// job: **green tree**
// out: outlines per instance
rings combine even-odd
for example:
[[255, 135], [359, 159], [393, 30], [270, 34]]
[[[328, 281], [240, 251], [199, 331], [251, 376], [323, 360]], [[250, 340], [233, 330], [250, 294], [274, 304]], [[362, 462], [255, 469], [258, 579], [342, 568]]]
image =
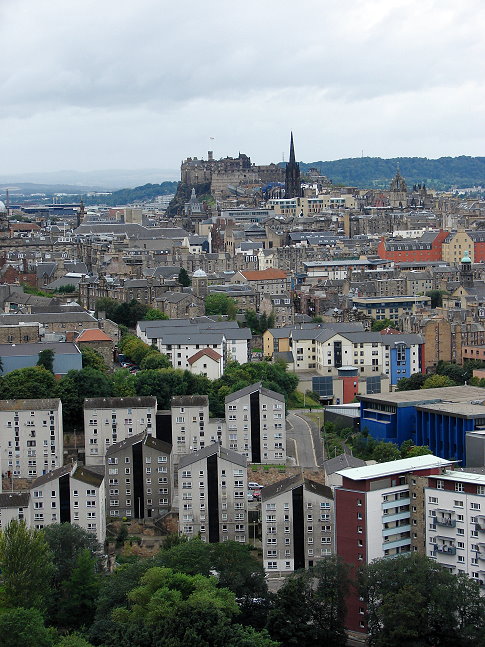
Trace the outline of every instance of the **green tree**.
[[84, 399], [94, 397], [107, 397], [111, 396], [112, 388], [109, 378], [102, 372], [91, 368], [85, 368], [79, 371], [71, 370], [60, 380], [57, 386], [57, 392], [63, 403], [63, 407], [64, 419], [71, 423], [78, 423], [82, 420], [83, 412]]
[[282, 647], [289, 647], [295, 645], [303, 645], [307, 647], [319, 647], [323, 645], [343, 647], [347, 640], [344, 625], [346, 608], [345, 597], [348, 586], [348, 574], [346, 566], [337, 558], [329, 557], [319, 561], [315, 567], [306, 571], [299, 571], [287, 579], [276, 595], [273, 606], [268, 618], [268, 628], [273, 638], [281, 642]]
[[439, 375], [435, 374], [428, 377], [423, 384], [422, 389], [440, 388], [445, 387], [455, 386], [457, 384], [453, 380], [448, 377], [444, 375]]
[[62, 294], [70, 294], [75, 293], [77, 289], [75, 285], [73, 284], [65, 284], [67, 285], [60, 286], [56, 291], [57, 293]]
[[194, 538], [189, 541], [179, 543], [164, 551], [160, 555], [160, 560], [161, 564], [177, 572], [193, 575], [199, 574], [208, 577], [210, 574], [212, 565], [210, 544], [202, 541], [198, 538]]
[[61, 642], [56, 643], [56, 647], [95, 647], [80, 635], [75, 633], [64, 636], [60, 641]]
[[42, 610], [46, 607], [50, 591], [51, 582], [54, 572], [54, 568], [51, 553], [42, 532], [34, 529], [28, 529], [24, 521], [19, 522], [13, 519], [0, 533], [0, 566], [4, 590], [4, 599], [7, 606], [14, 607], [34, 608]]
[[237, 312], [237, 305], [234, 299], [224, 294], [208, 294], [205, 299], [205, 311], [207, 315], [227, 315], [229, 319], [234, 319]]
[[257, 314], [254, 310], [245, 310], [245, 320], [246, 326], [250, 328], [253, 334], [259, 334], [260, 330], [260, 325], [259, 318]]
[[414, 373], [408, 378], [402, 378], [398, 380], [396, 390], [401, 391], [416, 390], [421, 389], [428, 376], [424, 374], [420, 373]]
[[168, 315], [167, 315], [160, 310], [156, 308], [149, 308], [146, 312], [144, 318], [146, 320], [167, 320], [169, 319]]
[[82, 368], [91, 368], [103, 372], [107, 372], [107, 367], [103, 357], [99, 352], [91, 348], [87, 347], [83, 347], [81, 352], [82, 358]]
[[471, 374], [467, 370], [465, 367], [457, 364], [440, 361], [436, 368], [436, 374], [440, 375], [444, 375], [452, 380], [457, 384], [464, 384], [469, 378]]
[[441, 307], [442, 305], [443, 296], [448, 293], [444, 290], [431, 290], [426, 292], [426, 296], [429, 296], [431, 299], [431, 308], [435, 309], [433, 308]]
[[397, 460], [401, 458], [400, 452], [397, 446], [391, 442], [380, 441], [376, 444], [373, 450], [372, 458], [379, 463]]
[[397, 645], [411, 645], [415, 647], [425, 647], [438, 644], [443, 647], [463, 647], [484, 641], [482, 633], [485, 620], [485, 604], [480, 595], [478, 584], [463, 574], [454, 575], [430, 558], [416, 553], [377, 560], [363, 569], [360, 580], [360, 590], [367, 604], [369, 644], [376, 647], [393, 647]]
[[56, 387], [57, 382], [53, 374], [43, 367], [38, 366], [19, 369], [12, 371], [0, 379], [0, 394], [2, 399], [43, 399], [55, 397]]
[[44, 621], [42, 615], [37, 609], [27, 608], [15, 608], [4, 611], [0, 614], [0, 644], [4, 647], [54, 647], [54, 632], [44, 626]]
[[147, 353], [140, 363], [140, 368], [146, 370], [151, 370], [165, 368], [171, 368], [171, 363], [167, 356], [157, 351]]
[[82, 551], [87, 550], [92, 553], [99, 550], [100, 547], [95, 536], [77, 525], [65, 522], [67, 523], [50, 524], [46, 526], [43, 531], [45, 540], [50, 550], [53, 557], [54, 572], [53, 577], [53, 585], [57, 588], [65, 581], [69, 578], [75, 566], [79, 555]]
[[60, 622], [63, 627], [78, 628], [84, 625], [89, 625], [93, 622], [96, 606], [96, 602], [99, 586], [98, 578], [95, 572], [95, 561], [89, 550], [85, 549], [80, 551], [77, 557], [75, 566], [72, 571], [69, 578], [62, 583], [62, 594], [59, 601], [58, 616]]
[[178, 282], [181, 286], [186, 287], [190, 286], [191, 284], [191, 280], [185, 268], [181, 268], [179, 272], [178, 278]]
[[55, 354], [53, 350], [49, 349], [45, 349], [40, 351], [38, 355], [38, 360], [36, 365], [44, 368], [52, 373], [55, 371], [53, 370], [54, 364], [54, 358]]
[[112, 393], [113, 397], [131, 397], [136, 395], [136, 384], [137, 378], [126, 369], [122, 369], [114, 372], [111, 377]]
[[385, 320], [373, 320], [371, 324], [371, 331], [374, 332], [379, 332], [384, 329], [389, 327], [390, 328], [395, 328], [396, 324], [392, 320], [388, 319], [383, 319]]

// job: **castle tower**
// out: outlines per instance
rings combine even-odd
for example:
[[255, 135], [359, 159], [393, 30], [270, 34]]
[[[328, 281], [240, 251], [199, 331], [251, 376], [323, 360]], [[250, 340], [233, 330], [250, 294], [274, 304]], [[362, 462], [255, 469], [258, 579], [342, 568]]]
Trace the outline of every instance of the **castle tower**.
[[299, 165], [296, 161], [295, 156], [293, 138], [293, 133], [291, 132], [289, 161], [286, 166], [285, 183], [285, 198], [301, 197], [300, 169]]
[[78, 228], [83, 221], [84, 221], [85, 215], [85, 209], [84, 204], [82, 199], [81, 198], [79, 209], [77, 215], [77, 226]]
[[460, 281], [462, 286], [465, 288], [469, 288], [473, 287], [474, 283], [472, 265], [472, 261], [469, 255], [469, 251], [465, 251], [463, 258], [461, 260]]

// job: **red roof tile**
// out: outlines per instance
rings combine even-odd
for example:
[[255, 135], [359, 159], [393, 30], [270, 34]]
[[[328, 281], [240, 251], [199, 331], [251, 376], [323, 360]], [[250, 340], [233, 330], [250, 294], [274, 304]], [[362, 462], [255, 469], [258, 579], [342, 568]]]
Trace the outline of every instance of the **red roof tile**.
[[241, 271], [241, 273], [247, 280], [252, 281], [266, 280], [283, 279], [287, 279], [287, 274], [283, 271], [278, 269], [268, 268], [268, 269], [257, 271]]
[[191, 365], [200, 358], [204, 356], [208, 356], [215, 361], [219, 361], [222, 356], [214, 350], [210, 348], [205, 348], [200, 350], [188, 359], [188, 363]]
[[75, 342], [81, 342], [104, 341], [108, 341], [113, 342], [112, 338], [108, 336], [105, 332], [97, 328], [91, 329], [86, 329], [80, 333]]

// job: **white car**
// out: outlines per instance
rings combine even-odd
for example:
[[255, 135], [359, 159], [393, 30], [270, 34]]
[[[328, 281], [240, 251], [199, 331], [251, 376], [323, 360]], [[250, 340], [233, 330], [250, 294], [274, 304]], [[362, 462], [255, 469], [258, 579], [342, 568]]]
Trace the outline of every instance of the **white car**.
[[256, 482], [249, 482], [248, 484], [248, 488], [251, 490], [261, 489], [262, 486]]

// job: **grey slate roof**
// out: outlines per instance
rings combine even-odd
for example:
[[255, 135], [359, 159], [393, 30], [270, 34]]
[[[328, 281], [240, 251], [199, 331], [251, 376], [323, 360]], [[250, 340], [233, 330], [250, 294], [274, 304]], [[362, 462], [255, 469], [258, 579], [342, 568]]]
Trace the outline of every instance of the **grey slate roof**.
[[74, 472], [71, 476], [75, 479], [85, 483], [96, 487], [100, 487], [102, 483], [104, 478], [104, 474], [94, 471], [89, 467], [83, 466], [78, 466]]
[[333, 494], [331, 488], [309, 479], [303, 478], [301, 474], [297, 474], [295, 475], [273, 484], [265, 487], [261, 492], [261, 498], [263, 502], [281, 494], [292, 490], [299, 486], [303, 485], [305, 489], [316, 493], [323, 497], [333, 500]]
[[140, 442], [141, 442], [163, 453], [170, 454], [172, 449], [172, 445], [156, 438], [144, 431], [131, 437], [118, 442], [110, 446], [106, 451], [106, 456], [108, 457], [122, 450], [124, 450]]
[[217, 454], [223, 459], [230, 461], [245, 468], [247, 467], [247, 461], [246, 457], [232, 450], [224, 448], [219, 443], [215, 443], [193, 453], [181, 456], [178, 466], [179, 470], [188, 466], [202, 459], [204, 459]]
[[40, 410], [54, 410], [58, 408], [60, 402], [60, 398], [53, 398], [49, 399], [38, 399], [0, 400], [0, 409], [1, 411]]
[[340, 470], [348, 468], [358, 467], [362, 466], [366, 464], [364, 460], [357, 458], [350, 454], [345, 453], [330, 459], [324, 461], [323, 466], [326, 474], [330, 475]]
[[257, 382], [226, 396], [225, 403], [231, 402], [241, 397], [243, 397], [252, 393], [259, 390], [262, 394], [275, 399], [279, 401], [284, 402], [286, 398], [281, 394], [277, 392], [267, 389], [262, 386], [261, 382]]
[[84, 403], [84, 409], [111, 409], [122, 408], [157, 407], [157, 400], [155, 396], [133, 396], [131, 397], [112, 397], [90, 398], [85, 398]]
[[30, 493], [26, 492], [7, 492], [0, 494], [0, 508], [24, 508], [28, 507], [30, 498]]
[[35, 488], [50, 482], [51, 481], [59, 478], [67, 474], [70, 474], [73, 468], [73, 464], [66, 464], [39, 477], [32, 482], [31, 488]]
[[171, 407], [186, 407], [197, 406], [199, 407], [208, 406], [209, 400], [207, 395], [182, 395], [178, 396], [172, 396], [171, 403]]
[[53, 350], [56, 355], [76, 354], [80, 354], [80, 351], [76, 344], [69, 342], [39, 342], [35, 343], [25, 343], [13, 345], [11, 344], [0, 344], [0, 357], [27, 356], [35, 355], [44, 350]]
[[33, 314], [0, 314], [0, 324], [12, 324], [16, 325], [21, 322], [37, 322], [42, 324], [47, 323], [58, 323], [97, 322], [96, 318], [84, 311], [64, 312], [37, 312]]

